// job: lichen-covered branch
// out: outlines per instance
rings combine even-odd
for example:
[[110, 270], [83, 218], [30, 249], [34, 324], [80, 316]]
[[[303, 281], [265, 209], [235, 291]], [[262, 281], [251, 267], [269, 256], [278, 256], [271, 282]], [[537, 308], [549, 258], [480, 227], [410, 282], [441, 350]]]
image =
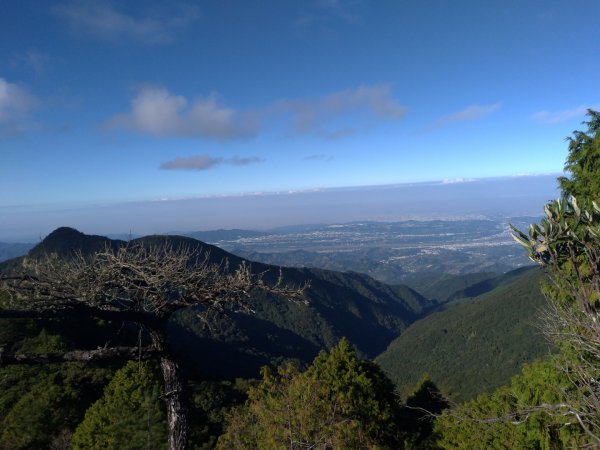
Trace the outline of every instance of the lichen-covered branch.
[[6, 353], [0, 352], [0, 367], [7, 365], [22, 364], [41, 364], [71, 362], [89, 362], [107, 360], [140, 359], [144, 360], [157, 357], [160, 353], [152, 347], [109, 347], [90, 350], [77, 350], [61, 352], [39, 353]]
[[[0, 310], [0, 318], [44, 318], [93, 317], [106, 320], [135, 322], [144, 327], [151, 335], [154, 355], [159, 355], [165, 390], [163, 397], [166, 403], [169, 428], [169, 449], [185, 449], [187, 426], [181, 372], [177, 362], [170, 353], [166, 325], [173, 313], [184, 308], [196, 306], [220, 310], [227, 308], [250, 311], [248, 299], [252, 291], [261, 290], [304, 302], [303, 293], [306, 286], [298, 288], [284, 285], [281, 271], [276, 283], [269, 285], [263, 281], [263, 273], [253, 273], [249, 264], [243, 262], [235, 269], [230, 268], [226, 260], [218, 264], [210, 263], [209, 255], [197, 247], [182, 245], [174, 246], [168, 239], [160, 245], [146, 245], [138, 241], [115, 248], [108, 246], [102, 251], [89, 255], [78, 252], [68, 258], [60, 258], [54, 254], [47, 254], [39, 258], [24, 259], [22, 273], [1, 277], [0, 283], [10, 295], [9, 305]], [[78, 351], [59, 354], [29, 355], [5, 355], [4, 359], [12, 363], [37, 362], [58, 362], [74, 360], [92, 360], [103, 357], [131, 357], [134, 351], [116, 347], [84, 352]]]

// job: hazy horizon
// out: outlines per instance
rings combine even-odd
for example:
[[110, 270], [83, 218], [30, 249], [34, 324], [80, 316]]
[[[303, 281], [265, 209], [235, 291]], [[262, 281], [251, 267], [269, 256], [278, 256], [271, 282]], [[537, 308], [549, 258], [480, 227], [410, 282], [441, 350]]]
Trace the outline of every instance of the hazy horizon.
[[342, 223], [354, 221], [389, 221], [532, 216], [542, 215], [544, 204], [558, 195], [556, 175], [540, 175], [461, 180], [444, 180], [436, 182], [350, 187], [299, 191], [288, 193], [258, 193], [242, 195], [86, 205], [37, 205], [5, 207], [0, 209], [5, 219], [0, 224], [0, 242], [36, 242], [59, 226], [70, 226], [88, 234], [117, 234], [130, 233], [140, 235], [238, 228], [257, 230], [267, 230], [281, 226], [296, 225]]
[[[91, 233], [140, 234], [221, 228], [263, 228], [302, 223], [534, 213], [556, 195], [554, 175], [512, 178], [518, 174], [560, 174], [569, 149], [565, 139], [582, 126], [588, 108], [600, 109], [600, 94], [590, 87], [590, 74], [599, 73], [600, 59], [589, 56], [600, 52], [600, 2], [489, 1], [373, 2], [349, 0], [267, 1], [257, 4], [243, 0], [216, 2], [137, 0], [25, 0], [4, 2], [0, 16], [0, 146], [0, 240], [36, 240], [63, 224]], [[585, 61], [585, 69], [573, 67], [570, 61]]]

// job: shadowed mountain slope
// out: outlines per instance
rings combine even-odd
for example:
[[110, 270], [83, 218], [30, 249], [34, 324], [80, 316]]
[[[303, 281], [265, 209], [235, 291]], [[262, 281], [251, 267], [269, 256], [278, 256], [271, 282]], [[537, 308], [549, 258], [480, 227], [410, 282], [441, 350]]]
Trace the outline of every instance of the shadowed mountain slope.
[[509, 381], [523, 363], [548, 354], [550, 349], [541, 333], [538, 320], [540, 311], [546, 303], [539, 288], [543, 275], [539, 269], [527, 268], [514, 271], [497, 278], [495, 282], [497, 287], [475, 298], [456, 300], [443, 305], [441, 309], [414, 323], [392, 342], [386, 351], [375, 359], [397, 384], [401, 394], [406, 395], [426, 372], [444, 393], [456, 401], [462, 401], [483, 392], [489, 392]]
[[437, 300], [441, 302], [445, 302], [455, 295], [470, 287], [485, 281], [498, 277], [498, 273], [488, 272], [475, 272], [477, 273], [457, 274], [425, 273], [416, 274], [411, 278], [406, 280], [406, 284], [428, 298]]
[[[388, 286], [362, 274], [335, 272], [326, 270], [282, 268], [284, 282], [299, 285], [309, 281], [311, 286], [306, 290], [307, 305], [259, 293], [248, 300], [255, 311], [253, 315], [231, 312], [224, 314], [210, 314], [206, 323], [197, 319], [197, 310], [180, 311], [170, 328], [173, 345], [190, 365], [206, 375], [234, 377], [239, 376], [256, 376], [261, 365], [291, 358], [304, 362], [311, 361], [320, 349], [333, 346], [342, 336], [346, 336], [364, 356], [373, 357], [378, 354], [411, 323], [436, 305], [406, 286]], [[87, 254], [109, 247], [115, 247], [127, 243], [98, 236], [88, 236], [73, 229], [64, 227], [56, 230], [30, 251], [29, 256], [35, 257], [45, 253], [56, 253], [64, 257], [77, 250]], [[208, 253], [210, 262], [220, 263], [227, 261], [232, 269], [244, 260], [219, 248], [187, 237], [175, 236], [149, 236], [131, 241], [151, 245], [167, 242], [174, 246], [187, 246]], [[260, 263], [251, 263], [253, 273], [264, 273], [265, 282], [274, 282], [279, 274], [280, 268]], [[13, 267], [19, 260], [12, 260], [0, 265], [5, 268]]]

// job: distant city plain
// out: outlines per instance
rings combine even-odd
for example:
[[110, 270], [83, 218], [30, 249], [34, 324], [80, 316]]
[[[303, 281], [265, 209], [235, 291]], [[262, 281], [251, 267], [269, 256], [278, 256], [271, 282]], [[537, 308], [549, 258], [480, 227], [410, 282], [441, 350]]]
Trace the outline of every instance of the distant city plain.
[[169, 199], [142, 202], [91, 204], [17, 205], [0, 208], [0, 242], [37, 242], [57, 227], [70, 226], [88, 234], [123, 234], [142, 235], [238, 228], [254, 230], [267, 230], [277, 227], [293, 225], [344, 223], [363, 220], [389, 222], [408, 220], [447, 220], [528, 216], [541, 216], [544, 204], [558, 195], [556, 179], [556, 175], [521, 176], [467, 180], [460, 179], [421, 183], [367, 186], [287, 192], [244, 193], [239, 195]]

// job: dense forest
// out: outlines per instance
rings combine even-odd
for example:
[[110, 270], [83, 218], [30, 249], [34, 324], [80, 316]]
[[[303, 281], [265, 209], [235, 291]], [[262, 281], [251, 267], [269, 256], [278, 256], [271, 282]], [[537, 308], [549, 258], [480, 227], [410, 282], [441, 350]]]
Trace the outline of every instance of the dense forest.
[[59, 228], [22, 257], [0, 263], [0, 449], [137, 449], [141, 448], [202, 449], [459, 449], [510, 448], [543, 449], [600, 447], [600, 323], [598, 311], [600, 289], [600, 113], [590, 111], [586, 130], [572, 134], [565, 168], [569, 175], [558, 180], [563, 197], [544, 206], [544, 218], [525, 232], [513, 229], [514, 237], [537, 266], [497, 275], [491, 273], [421, 277], [419, 286], [387, 285], [363, 274], [303, 268], [282, 268], [248, 261], [191, 238], [150, 236], [127, 242], [83, 234], [69, 228]]

